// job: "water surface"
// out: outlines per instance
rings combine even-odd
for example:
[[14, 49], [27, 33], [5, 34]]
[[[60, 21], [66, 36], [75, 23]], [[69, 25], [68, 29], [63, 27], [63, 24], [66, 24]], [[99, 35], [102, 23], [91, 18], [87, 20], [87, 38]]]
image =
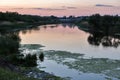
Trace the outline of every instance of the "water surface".
[[120, 59], [120, 46], [116, 47], [118, 48], [113, 47], [109, 46], [111, 47], [105, 47], [101, 45], [103, 44], [101, 44], [98, 46], [90, 45], [88, 41], [88, 38], [91, 34], [82, 30], [77, 26], [73, 25], [65, 25], [62, 24], [58, 25], [47, 25], [39, 26], [37, 29], [24, 31], [20, 33], [21, 40], [21, 44], [41, 44], [45, 46], [43, 49], [46, 50], [58, 50], [67, 51], [75, 53], [79, 53], [86, 54], [84, 55], [88, 58], [92, 57], [101, 58]]
[[[20, 35], [21, 39], [21, 44], [27, 44], [28, 46], [28, 48], [24, 49], [23, 53], [32, 53], [39, 54], [41, 49], [36, 48], [32, 47], [35, 49], [31, 49], [28, 44], [40, 44], [46, 47], [42, 47], [43, 50], [42, 50], [45, 56], [44, 59], [44, 60], [42, 63], [39, 59], [37, 62], [38, 65], [37, 68], [46, 72], [65, 78], [73, 80], [120, 80], [120, 52], [119, 39], [113, 38], [111, 38], [110, 36], [110, 41], [109, 38], [104, 37], [100, 38], [104, 43], [103, 45], [99, 39], [99, 37], [92, 38], [93, 33], [88, 32], [86, 28], [84, 28], [84, 29], [74, 25], [56, 24], [58, 25], [53, 24], [55, 25], [46, 25], [38, 26], [38, 27], [34, 29], [21, 31], [19, 35]], [[111, 39], [112, 43], [113, 41], [112, 45], [108, 45], [110, 42]], [[107, 44], [106, 45], [105, 40], [107, 43], [107, 39], [109, 43]], [[113, 44], [115, 42], [117, 44]]]

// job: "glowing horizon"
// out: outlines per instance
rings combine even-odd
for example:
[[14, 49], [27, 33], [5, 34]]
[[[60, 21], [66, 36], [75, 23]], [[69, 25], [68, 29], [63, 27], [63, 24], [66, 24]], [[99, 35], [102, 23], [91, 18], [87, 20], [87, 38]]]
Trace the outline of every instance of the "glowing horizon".
[[93, 1], [87, 0], [33, 0], [35, 1], [31, 0], [0, 0], [0, 11], [4, 11], [2, 12], [8, 11], [17, 12], [23, 14], [41, 15], [45, 16], [49, 15], [62, 16], [67, 16], [72, 15], [76, 16], [83, 15], [89, 15], [97, 13], [99, 13], [103, 15], [105, 14], [116, 15], [116, 14], [120, 15], [120, 1], [118, 0], [103, 0], [105, 1], [99, 0], [91, 0]]

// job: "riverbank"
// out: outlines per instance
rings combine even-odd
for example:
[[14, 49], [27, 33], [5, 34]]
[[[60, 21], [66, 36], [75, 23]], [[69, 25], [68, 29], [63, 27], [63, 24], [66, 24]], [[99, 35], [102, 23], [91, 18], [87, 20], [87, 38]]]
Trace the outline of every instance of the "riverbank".
[[[50, 74], [40, 70], [36, 70], [38, 69], [34, 66], [38, 65], [36, 63], [36, 55], [28, 55], [28, 57], [23, 59], [22, 55], [19, 54], [21, 53], [19, 49], [18, 49], [20, 44], [19, 43], [20, 39], [18, 35], [16, 34], [18, 33], [13, 34], [9, 33], [3, 34], [1, 32], [0, 39], [0, 80], [19, 80], [17, 79], [22, 80], [34, 80], [34, 78], [36, 78], [35, 80], [50, 80], [48, 79], [52, 80], [50, 79], [55, 80], [62, 80], [61, 78], [56, 76], [52, 74]], [[32, 47], [35, 48], [37, 47], [35, 46], [40, 47], [42, 46], [36, 45]], [[6, 77], [7, 75], [7, 79]], [[14, 77], [15, 76], [17, 77]], [[36, 77], [37, 76], [39, 77]], [[31, 78], [28, 78], [29, 77]]]
[[0, 67], [0, 80], [37, 80], [39, 79], [29, 78], [24, 76], [18, 73], [5, 69]]
[[31, 67], [18, 67], [13, 65], [7, 61], [5, 60], [0, 59], [0, 80], [64, 80], [62, 78], [55, 76], [52, 74], [47, 73], [43, 71], [41, 71], [34, 67], [35, 68]]
[[0, 24], [0, 32], [13, 32], [27, 29], [30, 29], [38, 25], [38, 24], [31, 23], [23, 22], [18, 22], [20, 21], [15, 22], [5, 21], [1, 21]]

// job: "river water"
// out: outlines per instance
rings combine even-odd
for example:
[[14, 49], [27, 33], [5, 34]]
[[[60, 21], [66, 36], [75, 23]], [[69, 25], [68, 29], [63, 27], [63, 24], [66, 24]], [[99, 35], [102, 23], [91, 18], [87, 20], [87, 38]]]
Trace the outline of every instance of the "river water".
[[[104, 46], [100, 41], [99, 45], [94, 45], [90, 42], [89, 38], [91, 35], [92, 34], [82, 29], [78, 28], [78, 26], [69, 24], [54, 24], [52, 25], [46, 25], [38, 26], [37, 28], [29, 30], [25, 30], [20, 32], [21, 44], [40, 44], [46, 47], [41, 48], [45, 51], [45, 57], [43, 62], [38, 62], [38, 66], [37, 67], [41, 70], [54, 74], [57, 76], [64, 77], [73, 80], [120, 80], [120, 76], [119, 78], [120, 72], [120, 67], [119, 62], [115, 61], [116, 60], [120, 61], [120, 46]], [[81, 54], [85, 54], [84, 55], [84, 57], [80, 58], [78, 58], [78, 56], [81, 57]], [[65, 53], [61, 55], [57, 55], [60, 53]], [[74, 54], [80, 54], [80, 55], [75, 56]], [[93, 61], [93, 58], [97, 58], [95, 59]], [[118, 39], [115, 40], [119, 41]], [[94, 43], [96, 43], [95, 40]], [[112, 73], [113, 71], [113, 75]]]

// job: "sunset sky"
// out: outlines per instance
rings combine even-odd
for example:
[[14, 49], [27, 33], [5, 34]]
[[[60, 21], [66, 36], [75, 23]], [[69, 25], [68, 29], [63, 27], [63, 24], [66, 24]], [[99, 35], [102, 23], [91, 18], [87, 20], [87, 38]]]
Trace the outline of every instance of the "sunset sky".
[[61, 16], [65, 16], [63, 15], [67, 16], [72, 15], [76, 16], [89, 15], [97, 13], [99, 13], [103, 15], [105, 14], [116, 15], [116, 14], [120, 15], [120, 0], [0, 0], [0, 11], [4, 11], [2, 12], [9, 11], [14, 11], [14, 12], [16, 11], [23, 14], [27, 14], [40, 15], [46, 16], [50, 15]]

